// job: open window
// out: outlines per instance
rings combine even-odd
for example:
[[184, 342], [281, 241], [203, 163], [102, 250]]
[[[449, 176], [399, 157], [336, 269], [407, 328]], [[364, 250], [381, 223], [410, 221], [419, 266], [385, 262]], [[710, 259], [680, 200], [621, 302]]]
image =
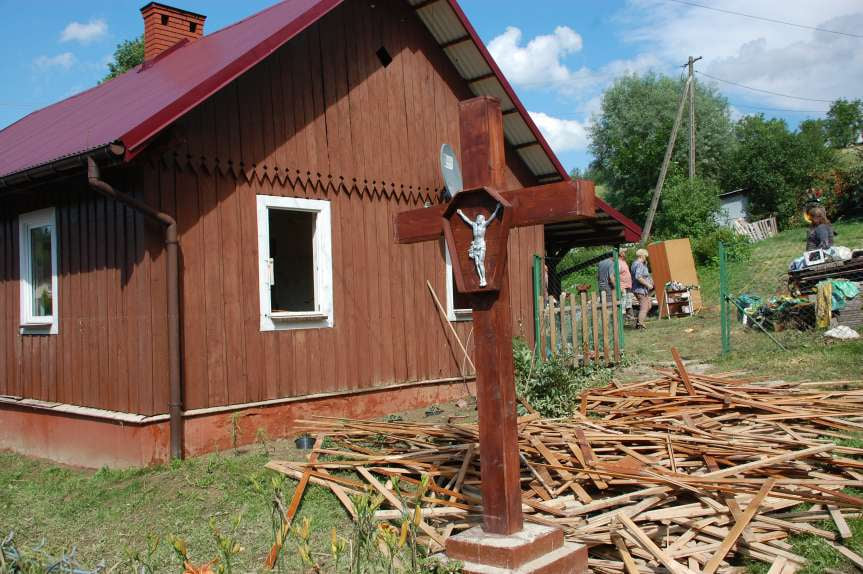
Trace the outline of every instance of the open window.
[[57, 238], [54, 207], [19, 215], [20, 297], [20, 325], [22, 334], [57, 334], [59, 330], [58, 307]]
[[330, 206], [329, 201], [259, 195], [257, 199], [257, 210], [261, 331], [329, 327], [333, 327], [332, 262]]
[[449, 252], [444, 245], [444, 250], [446, 261], [446, 284], [447, 306], [447, 313], [449, 321], [463, 321], [472, 319], [472, 313], [467, 296], [458, 292], [454, 276], [452, 263], [450, 257]]

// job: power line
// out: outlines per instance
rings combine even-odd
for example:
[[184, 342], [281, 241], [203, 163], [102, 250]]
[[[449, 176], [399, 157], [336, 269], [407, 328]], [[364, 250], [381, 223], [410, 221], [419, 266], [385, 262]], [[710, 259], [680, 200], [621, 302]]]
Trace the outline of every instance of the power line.
[[857, 38], [863, 38], [863, 35], [823, 28], [815, 26], [811, 26], [765, 17], [712, 7], [685, 0], [665, 0], [667, 1], [714, 11], [743, 17], [805, 29], [829, 33]]
[[713, 76], [701, 71], [696, 70], [697, 73], [714, 80], [758, 92], [760, 92], [782, 97], [801, 100], [819, 102], [833, 103], [834, 100], [813, 98], [790, 95], [763, 89], [756, 88], [732, 81]]
[[756, 106], [731, 102], [729, 102], [730, 105], [735, 107], [769, 111], [787, 112], [798, 113], [813, 113], [826, 114], [830, 110], [805, 110], [786, 108], [776, 108]]

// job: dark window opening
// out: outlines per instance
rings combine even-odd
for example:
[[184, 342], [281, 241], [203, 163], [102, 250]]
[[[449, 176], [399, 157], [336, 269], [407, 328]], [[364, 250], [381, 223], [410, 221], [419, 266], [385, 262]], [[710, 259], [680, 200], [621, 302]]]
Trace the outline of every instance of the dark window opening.
[[168, 24], [169, 20], [169, 16], [167, 15], [161, 15], [161, 23], [164, 27], [165, 26]]
[[455, 278], [455, 270], [454, 267], [451, 276], [453, 298], [453, 310], [463, 311], [471, 309], [470, 299], [468, 295], [460, 293], [458, 290]]
[[392, 61], [392, 57], [391, 56], [385, 47], [380, 47], [376, 52], [376, 54], [383, 67], [387, 67]]
[[190, 22], [189, 25], [189, 30], [191, 33], [195, 33], [197, 29], [197, 23], [195, 22]]
[[316, 218], [316, 213], [274, 209], [269, 209], [269, 241], [272, 264], [271, 306], [272, 312], [312, 312], [316, 310], [314, 275], [314, 237]]

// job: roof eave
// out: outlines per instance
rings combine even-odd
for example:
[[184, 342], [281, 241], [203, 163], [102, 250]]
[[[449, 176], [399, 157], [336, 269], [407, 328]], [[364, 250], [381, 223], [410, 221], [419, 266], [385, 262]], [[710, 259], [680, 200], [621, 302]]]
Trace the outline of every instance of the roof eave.
[[23, 188], [44, 183], [50, 180], [69, 176], [86, 169], [86, 157], [91, 157], [112, 163], [120, 162], [124, 159], [125, 147], [121, 142], [115, 141], [81, 151], [77, 153], [59, 158], [4, 175], [0, 177], [0, 192], [7, 192], [17, 188]]
[[446, 0], [449, 4], [472, 40], [477, 49], [486, 61], [507, 95], [522, 117], [528, 127], [547, 156], [560, 177], [564, 180], [571, 179], [555, 154], [551, 149], [541, 132], [523, 105], [510, 84], [500, 69], [456, 0]]

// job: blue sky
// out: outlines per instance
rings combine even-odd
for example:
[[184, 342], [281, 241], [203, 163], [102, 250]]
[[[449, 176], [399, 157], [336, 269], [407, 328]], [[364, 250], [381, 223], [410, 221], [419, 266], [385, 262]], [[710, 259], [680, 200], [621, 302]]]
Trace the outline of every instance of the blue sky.
[[[611, 0], [575, 2], [571, 0], [462, 0], [463, 8], [567, 168], [586, 167], [590, 160], [587, 129], [591, 116], [598, 110], [603, 91], [622, 73], [653, 71], [676, 75], [688, 55], [704, 56], [697, 69], [709, 75], [775, 93], [757, 92], [726, 83], [716, 83], [731, 103], [733, 116], [757, 112], [785, 118], [793, 126], [806, 117], [820, 117], [835, 97], [860, 98], [863, 86], [863, 3], [859, 0], [785, 0]], [[106, 64], [118, 42], [142, 33], [139, 9], [144, 1], [106, 0], [43, 0], [36, 2], [0, 0], [0, 8], [5, 16], [0, 22], [1, 73], [4, 80], [0, 99], [0, 127], [8, 125], [27, 113], [94, 85], [106, 72]], [[207, 15], [206, 31], [210, 33], [269, 5], [275, 0], [174, 0], [177, 6]], [[800, 26], [790, 26], [703, 8], [694, 4], [789, 22]], [[812, 30], [805, 26], [829, 29], [851, 35]], [[703, 75], [698, 81], [715, 82]]]

